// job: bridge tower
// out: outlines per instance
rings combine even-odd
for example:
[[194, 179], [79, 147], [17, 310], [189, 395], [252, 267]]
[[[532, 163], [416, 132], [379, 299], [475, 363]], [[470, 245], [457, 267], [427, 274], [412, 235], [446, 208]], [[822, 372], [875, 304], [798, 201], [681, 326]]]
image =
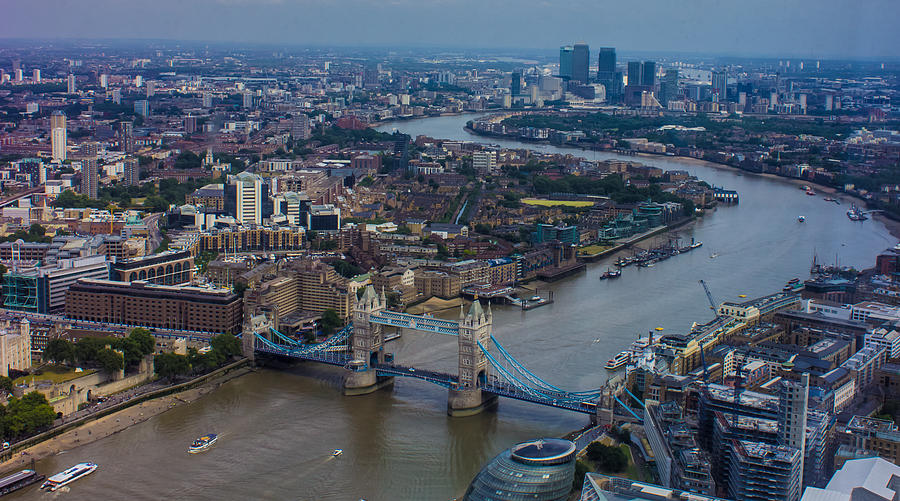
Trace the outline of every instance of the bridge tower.
[[370, 317], [386, 308], [387, 302], [384, 292], [377, 294], [373, 286], [368, 284], [357, 303], [352, 317], [353, 325], [353, 332], [351, 338], [352, 359], [348, 366], [348, 371], [344, 378], [344, 395], [359, 395], [373, 392], [380, 388], [393, 383], [393, 377], [378, 377], [373, 364], [384, 362], [384, 338], [382, 325], [370, 323]]
[[269, 338], [269, 330], [272, 326], [271, 320], [264, 314], [258, 314], [256, 315], [245, 315], [242, 332], [242, 352], [244, 356], [249, 358], [251, 361], [255, 361], [256, 336], [259, 335]]
[[449, 389], [448, 402], [448, 413], [452, 416], [464, 416], [476, 414], [495, 403], [497, 398], [494, 394], [485, 398], [482, 392], [482, 386], [487, 380], [488, 360], [478, 345], [487, 346], [490, 341], [492, 329], [492, 314], [489, 302], [487, 312], [482, 307], [477, 297], [470, 307], [468, 313], [464, 315], [462, 306], [460, 310], [458, 344], [458, 387]]

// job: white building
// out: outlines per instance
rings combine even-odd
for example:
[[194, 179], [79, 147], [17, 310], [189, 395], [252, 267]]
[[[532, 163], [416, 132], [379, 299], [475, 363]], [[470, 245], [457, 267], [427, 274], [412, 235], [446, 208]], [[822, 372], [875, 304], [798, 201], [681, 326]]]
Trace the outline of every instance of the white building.
[[489, 173], [494, 172], [497, 168], [497, 155], [495, 151], [485, 150], [473, 152], [473, 168], [480, 173]]
[[850, 319], [872, 324], [879, 324], [892, 321], [900, 321], [900, 307], [891, 306], [884, 303], [873, 301], [864, 301], [853, 305]]
[[865, 334], [865, 345], [874, 347], [878, 349], [882, 348], [886, 349], [887, 357], [891, 359], [900, 357], [900, 332], [892, 328], [878, 327]]
[[835, 473], [824, 489], [812, 487], [807, 488], [800, 501], [892, 501], [900, 498], [900, 482], [900, 467], [882, 458], [874, 458], [857, 459], [847, 461], [842, 468]]
[[851, 315], [852, 307], [851, 305], [837, 303], [829, 301], [823, 300], [810, 299], [806, 304], [805, 311], [807, 313], [819, 313], [830, 318], [836, 318], [844, 320], [849, 320]]
[[67, 76], [67, 93], [70, 94], [75, 94], [77, 89], [76, 88], [76, 79], [75, 75], [71, 74]]
[[234, 217], [243, 225], [262, 224], [263, 186], [262, 180], [259, 176], [246, 172], [242, 172], [230, 178], [230, 183], [234, 191], [235, 211]]
[[25, 318], [18, 323], [10, 323], [5, 326], [0, 326], [0, 375], [8, 377], [10, 370], [18, 370], [23, 371], [31, 369], [31, 345], [30, 324]]

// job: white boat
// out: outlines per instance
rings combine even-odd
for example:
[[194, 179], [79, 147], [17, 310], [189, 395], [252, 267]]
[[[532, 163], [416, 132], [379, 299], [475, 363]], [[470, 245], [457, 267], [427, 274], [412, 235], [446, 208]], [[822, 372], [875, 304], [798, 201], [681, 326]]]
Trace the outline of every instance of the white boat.
[[627, 350], [619, 353], [616, 356], [609, 360], [605, 367], [608, 370], [615, 370], [625, 365], [630, 361], [631, 357], [631, 352]]
[[188, 450], [189, 453], [198, 453], [206, 450], [214, 444], [218, 439], [217, 434], [209, 434], [202, 436], [192, 442]]
[[333, 458], [334, 457], [340, 456], [343, 452], [343, 450], [341, 449], [335, 449], [332, 454]]
[[801, 216], [803, 215], [799, 216], [798, 217], [798, 221], [802, 223], [805, 222], [805, 216]]
[[713, 253], [708, 256], [712, 259], [714, 259], [718, 257], [718, 253]]
[[98, 465], [91, 463], [79, 463], [62, 472], [53, 475], [42, 484], [41, 489], [51, 491], [55, 491], [61, 487], [66, 485], [93, 472], [97, 469]]

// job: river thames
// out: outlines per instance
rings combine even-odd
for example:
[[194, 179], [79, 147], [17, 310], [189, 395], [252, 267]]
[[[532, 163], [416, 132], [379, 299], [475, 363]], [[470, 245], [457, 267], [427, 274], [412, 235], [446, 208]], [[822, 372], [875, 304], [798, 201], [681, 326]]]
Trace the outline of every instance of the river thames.
[[[449, 500], [460, 495], [483, 463], [517, 441], [544, 436], [559, 436], [587, 424], [587, 416], [503, 399], [495, 411], [463, 419], [446, 416], [446, 390], [425, 382], [398, 378], [393, 388], [365, 396], [342, 397], [340, 369], [306, 364], [287, 371], [263, 370], [234, 380], [192, 404], [180, 406], [115, 435], [37, 463], [38, 471], [49, 475], [83, 460], [100, 464], [95, 474], [73, 484], [60, 498], [80, 499], [319, 500]], [[494, 307], [494, 333], [507, 349], [535, 373], [563, 389], [580, 390], [600, 387], [608, 376], [604, 363], [638, 336], [658, 326], [666, 332], [686, 332], [694, 321], [706, 322], [713, 317], [698, 279], [705, 279], [717, 301], [738, 299], [740, 293], [752, 297], [779, 291], [787, 279], [806, 277], [815, 251], [822, 261], [861, 268], [874, 266], [875, 254], [897, 242], [879, 221], [851, 222], [845, 215], [849, 200], [839, 205], [811, 197], [787, 181], [750, 175], [671, 157], [623, 157], [663, 168], [686, 170], [711, 184], [740, 191], [739, 206], [724, 206], [677, 232], [681, 239], [703, 241], [703, 248], [642, 269], [626, 268], [618, 280], [597, 279], [614, 257], [589, 266], [586, 272], [551, 284], [556, 303], [526, 312], [510, 307]], [[476, 141], [578, 155], [591, 159], [615, 158], [612, 154], [480, 138], [462, 130], [472, 114], [400, 122], [379, 128], [438, 138]], [[392, 345], [400, 364], [455, 372], [456, 339], [412, 332]], [[218, 443], [206, 453], [191, 456], [185, 451], [191, 440], [208, 431], [221, 434]], [[10, 499], [39, 499], [45, 496], [32, 487]], [[343, 448], [343, 456], [331, 458], [332, 449]]]

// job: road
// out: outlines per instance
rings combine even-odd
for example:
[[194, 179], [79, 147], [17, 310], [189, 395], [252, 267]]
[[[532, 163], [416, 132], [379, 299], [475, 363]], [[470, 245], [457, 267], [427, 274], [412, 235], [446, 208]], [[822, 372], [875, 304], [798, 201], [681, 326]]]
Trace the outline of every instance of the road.
[[150, 250], [153, 251], [158, 248], [162, 241], [163, 237], [159, 227], [159, 220], [164, 213], [155, 213], [148, 216], [143, 219], [144, 224], [147, 226], [149, 235]]

